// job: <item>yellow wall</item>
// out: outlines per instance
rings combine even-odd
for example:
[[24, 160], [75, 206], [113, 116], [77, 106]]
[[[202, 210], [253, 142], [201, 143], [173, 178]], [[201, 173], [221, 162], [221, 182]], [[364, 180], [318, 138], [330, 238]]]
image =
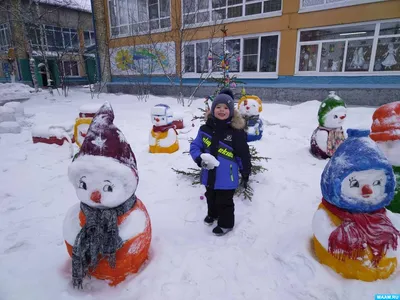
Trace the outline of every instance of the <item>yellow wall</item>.
[[[279, 70], [278, 75], [293, 75], [295, 68], [295, 62], [297, 38], [297, 33], [298, 29], [371, 21], [389, 19], [400, 18], [400, 0], [389, 0], [382, 2], [351, 6], [334, 9], [304, 13], [298, 13], [300, 4], [300, 0], [283, 0], [282, 16], [270, 18], [259, 19], [225, 24], [228, 31], [228, 36], [234, 36], [278, 31], [281, 32]], [[171, 0], [171, 15], [172, 31], [165, 33], [153, 34], [151, 38], [153, 41], [160, 42], [173, 40], [178, 41], [178, 33], [180, 18], [180, 4], [181, 0]], [[141, 36], [112, 39], [110, 42], [110, 48], [123, 46], [145, 44], [150, 43], [149, 37], [145, 35]], [[193, 36], [192, 40], [210, 38], [210, 33], [214, 27], [205, 27], [193, 29], [188, 31], [187, 36]], [[180, 63], [180, 56], [177, 52], [177, 66], [179, 71]], [[221, 37], [222, 33], [217, 31], [214, 37]]]

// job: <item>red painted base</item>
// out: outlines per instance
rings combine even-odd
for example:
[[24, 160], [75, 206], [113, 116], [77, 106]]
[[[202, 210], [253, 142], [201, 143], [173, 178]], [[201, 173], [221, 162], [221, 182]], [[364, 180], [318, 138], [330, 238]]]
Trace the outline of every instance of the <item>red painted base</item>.
[[[64, 137], [60, 138], [54, 137], [56, 136], [52, 136], [47, 138], [43, 137], [32, 137], [33, 141], [33, 143], [40, 143], [51, 144], [55, 144], [60, 146], [64, 144], [64, 142], [67, 142], [68, 144], [68, 140]], [[72, 143], [76, 142], [75, 141], [74, 137], [71, 138]]]

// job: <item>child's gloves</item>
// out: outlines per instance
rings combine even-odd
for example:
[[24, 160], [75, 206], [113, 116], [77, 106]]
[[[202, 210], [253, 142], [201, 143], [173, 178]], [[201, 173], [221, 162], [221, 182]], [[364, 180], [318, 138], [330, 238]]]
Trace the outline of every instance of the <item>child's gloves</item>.
[[201, 167], [208, 170], [214, 169], [214, 168], [219, 166], [220, 163], [215, 157], [208, 153], [204, 153], [200, 155], [201, 159]]
[[244, 187], [242, 188], [247, 189], [248, 185], [249, 177], [249, 175], [243, 175], [242, 173], [241, 179], [241, 183], [240, 184]]

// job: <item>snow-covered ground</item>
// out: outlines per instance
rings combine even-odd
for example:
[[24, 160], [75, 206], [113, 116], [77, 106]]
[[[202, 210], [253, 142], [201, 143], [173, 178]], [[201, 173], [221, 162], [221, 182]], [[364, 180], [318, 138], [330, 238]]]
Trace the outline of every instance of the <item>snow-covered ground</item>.
[[0, 83], [0, 105], [7, 102], [15, 100], [19, 100], [23, 99], [25, 100], [30, 98], [31, 94], [34, 90], [34, 89], [27, 85], [20, 83]]
[[[2, 134], [0, 140], [0, 300], [25, 299], [45, 300], [96, 299], [130, 300], [231, 299], [293, 299], [310, 300], [374, 299], [376, 293], [399, 293], [400, 273], [394, 274], [389, 279], [370, 283], [345, 279], [317, 261], [312, 251], [312, 219], [321, 199], [320, 176], [326, 162], [314, 159], [308, 152], [310, 135], [317, 125], [318, 101], [311, 101], [294, 106], [264, 104], [262, 115], [265, 127], [263, 140], [253, 143], [261, 155], [272, 158], [265, 165], [268, 171], [253, 178], [258, 183], [252, 183], [255, 193], [252, 202], [236, 199], [236, 225], [233, 231], [222, 237], [212, 236], [212, 228], [204, 226], [203, 219], [206, 214], [206, 202], [200, 198], [204, 191], [202, 186], [191, 187], [191, 182], [175, 174], [170, 168], [184, 169], [195, 166], [190, 157], [182, 152], [189, 149], [188, 137], [195, 137], [199, 124], [188, 133], [180, 135], [180, 150], [173, 154], [148, 154], [148, 136], [151, 128], [150, 108], [157, 103], [167, 103], [177, 112], [186, 114], [199, 113], [196, 107], [204, 107], [201, 98], [189, 108], [180, 107], [173, 98], [152, 97], [147, 103], [139, 102], [135, 96], [104, 94], [93, 100], [83, 90], [72, 90], [68, 98], [55, 96], [49, 97], [43, 92], [24, 103], [25, 113], [33, 115], [26, 124], [40, 125], [74, 122], [81, 104], [110, 101], [116, 116], [115, 123], [125, 135], [137, 158], [140, 179], [137, 194], [146, 206], [151, 218], [153, 233], [150, 259], [141, 272], [112, 289], [104, 282], [95, 279], [85, 280], [83, 291], [73, 289], [71, 283], [71, 261], [67, 253], [62, 234], [63, 219], [69, 207], [78, 202], [73, 186], [67, 179], [67, 169], [71, 161], [68, 147], [32, 143], [31, 128], [25, 126], [21, 135]], [[370, 127], [373, 108], [351, 107], [345, 127]]]

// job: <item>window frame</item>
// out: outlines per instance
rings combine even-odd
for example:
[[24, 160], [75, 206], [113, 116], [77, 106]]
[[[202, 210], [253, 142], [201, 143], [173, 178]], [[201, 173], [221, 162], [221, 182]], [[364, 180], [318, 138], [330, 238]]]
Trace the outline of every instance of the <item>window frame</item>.
[[[63, 59], [62, 63], [63, 73], [64, 73], [66, 78], [73, 78], [80, 77], [79, 64], [79, 62], [78, 61], [70, 60], [66, 60], [64, 61]], [[65, 63], [69, 63], [70, 70], [71, 72], [69, 73], [72, 73], [71, 63], [75, 63], [77, 67], [78, 75], [69, 75], [65, 74]]]
[[[171, 31], [172, 27], [171, 14], [171, 0], [169, 0], [169, 17], [161, 17], [161, 0], [157, 0], [158, 12], [158, 19], [150, 19], [149, 10], [149, 0], [146, 0], [146, 4], [148, 16], [148, 21], [142, 22], [130, 23], [128, 19], [128, 24], [124, 25], [112, 26], [110, 2], [114, 2], [116, 9], [116, 18], [120, 18], [117, 15], [119, 11], [119, 5], [118, 5], [121, 0], [107, 0], [108, 23], [109, 35], [110, 39], [115, 39], [133, 36], [140, 36], [148, 34], [149, 32], [154, 33], [159, 33]], [[161, 24], [161, 20], [165, 20], [170, 19], [170, 26], [163, 28], [155, 29], [150, 31], [150, 20], [158, 20], [160, 28]], [[147, 23], [148, 27], [146, 31], [140, 31], [133, 33], [130, 28], [134, 25], [138, 25], [143, 23]], [[122, 26], [128, 26], [128, 33], [124, 34], [113, 35], [113, 28], [118, 27], [118, 28]], [[138, 7], [138, 0], [127, 0], [127, 4], [129, 8], [129, 4], [128, 1], [136, 1], [136, 7]]]
[[[87, 34], [88, 32], [89, 38], [89, 45], [86, 45], [85, 42], [85, 35], [84, 37], [84, 42], [83, 40], [84, 48], [87, 48], [96, 44], [94, 33], [94, 31], [90, 30], [84, 30], [83, 34], [84, 36], [86, 32]], [[93, 33], [93, 37], [92, 39], [92, 35]]]
[[[282, 11], [284, 3], [283, 4], [284, 0], [281, 0], [281, 9], [276, 11], [264, 13], [263, 11], [264, 7], [264, 3], [267, 0], [255, 0], [246, 4], [262, 3], [261, 12], [260, 14], [246, 15], [245, 16], [246, 0], [243, 0], [242, 4], [228, 5], [228, 0], [227, 1], [225, 6], [222, 7], [226, 9], [225, 10], [226, 16], [228, 15], [228, 7], [233, 7], [242, 6], [242, 16], [238, 17], [221, 19], [217, 20], [213, 20], [212, 15], [213, 11], [221, 9], [223, 8], [217, 8], [213, 9], [212, 6], [212, 0], [208, 0], [209, 4], [208, 9], [202, 9], [197, 12], [208, 12], [210, 21], [202, 22], [203, 23], [185, 24], [183, 23], [185, 16], [183, 9], [183, 0], [181, 0], [181, 10], [182, 24], [181, 29], [186, 28], [193, 28], [209, 26], [216, 24], [222, 23], [226, 24], [227, 23], [231, 23], [258, 19], [271, 18], [275, 17], [282, 16]], [[191, 0], [197, 3], [198, 0]]]
[[[278, 31], [274, 32], [270, 32], [261, 34], [254, 34], [235, 36], [230, 36], [225, 38], [225, 41], [234, 40], [240, 39], [240, 63], [239, 72], [230, 72], [230, 74], [234, 75], [238, 78], [244, 79], [247, 78], [275, 79], [278, 78], [279, 66], [280, 53], [281, 33]], [[260, 72], [261, 39], [263, 37], [267, 37], [270, 36], [278, 36], [277, 47], [276, 68], [275, 72]], [[243, 49], [245, 39], [251, 39], [256, 37], [258, 40], [257, 67], [257, 71], [243, 72], [243, 57], [244, 47]], [[185, 72], [185, 53], [184, 46], [182, 50], [181, 63], [181, 69], [183, 73], [183, 78], [202, 78], [207, 77], [222, 78], [222, 71], [217, 70], [213, 71], [212, 69], [210, 72], [210, 61], [209, 64], [209, 71], [201, 73], [196, 73], [197, 68], [196, 63], [196, 49], [194, 54], [195, 60], [194, 72]], [[222, 42], [222, 38], [215, 38], [213, 39], [208, 39], [194, 40], [189, 42], [185, 42], [185, 45], [193, 44], [196, 45], [196, 43], [207, 42], [212, 45], [212, 43], [218, 43]]]
[[[0, 32], [2, 32], [3, 32], [6, 40], [5, 39], [6, 44], [0, 44], [0, 52], [7, 52], [8, 50], [11, 46], [11, 34], [8, 21], [5, 23], [0, 24]], [[0, 34], [1, 36], [1, 33]]]
[[[332, 26], [316, 27], [298, 30], [297, 34], [296, 55], [294, 76], [366, 76], [389, 75], [396, 76], [400, 75], [400, 71], [374, 71], [374, 67], [376, 58], [376, 52], [378, 45], [379, 38], [387, 38], [396, 37], [400, 38], [400, 34], [383, 35], [379, 35], [380, 33], [381, 24], [396, 22], [400, 22], [400, 19], [391, 19], [389, 20], [373, 21]], [[300, 42], [300, 38], [301, 32], [323, 29], [350, 27], [360, 25], [370, 25], [375, 24], [374, 36], [359, 37], [338, 39], [317, 40], [311, 41]], [[360, 71], [356, 72], [352, 71], [345, 71], [347, 56], [347, 51], [349, 42], [359, 40], [372, 40], [371, 57], [368, 71]], [[342, 42], [345, 41], [345, 47], [343, 57], [342, 70], [339, 72], [320, 72], [320, 67], [322, 47], [321, 44], [329, 42]], [[299, 71], [300, 53], [301, 46], [306, 45], [314, 45], [318, 43], [318, 49], [317, 66], [316, 71]]]
[[316, 11], [328, 10], [338, 8], [352, 6], [366, 4], [383, 2], [386, 0], [343, 0], [343, 2], [335, 2], [327, 4], [327, 0], [323, 0], [324, 4], [306, 7], [303, 6], [303, 1], [305, 0], [299, 0], [300, 4], [298, 13], [305, 13], [309, 12]]

